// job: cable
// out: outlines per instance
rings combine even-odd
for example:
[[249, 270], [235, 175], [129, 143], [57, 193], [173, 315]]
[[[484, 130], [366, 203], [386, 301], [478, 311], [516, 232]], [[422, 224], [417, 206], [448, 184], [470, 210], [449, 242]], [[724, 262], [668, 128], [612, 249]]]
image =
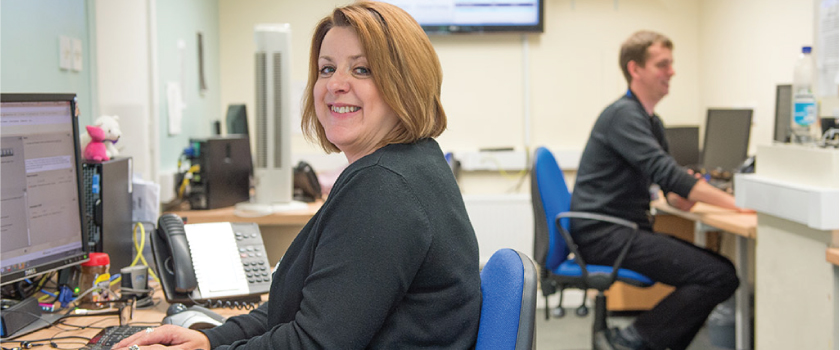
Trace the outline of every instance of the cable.
[[191, 294], [188, 294], [189, 299], [196, 305], [203, 306], [207, 308], [227, 308], [241, 310], [252, 310], [257, 308], [260, 304], [260, 302], [231, 300], [220, 300], [206, 299], [203, 303], [193, 299]]
[[184, 177], [179, 188], [178, 195], [179, 198], [183, 198], [187, 185], [188, 185], [191, 178], [187, 175], [192, 175], [200, 171], [200, 165], [196, 164], [198, 165], [192, 165], [189, 169], [184, 176]]
[[[151, 275], [156, 282], [160, 283], [160, 280], [143, 256], [143, 252], [145, 248], [145, 239], [146, 235], [145, 231], [144, 226], [141, 222], [135, 222], [132, 234], [132, 238], [134, 245], [135, 249], [137, 253], [134, 258], [129, 267], [137, 265], [138, 261], [142, 262], [143, 266], [149, 267], [149, 271]], [[121, 281], [121, 276], [116, 278], [110, 282], [110, 285], [115, 285]], [[137, 237], [137, 231], [139, 227], [140, 233], [140, 240], [138, 244]]]
[[42, 346], [46, 344], [34, 344], [32, 343], [44, 342], [48, 342], [52, 343], [53, 340], [74, 339], [81, 339], [86, 341], [90, 341], [90, 338], [81, 336], [63, 336], [61, 337], [44, 338], [40, 339], [26, 340], [19, 341], [15, 340], [0, 340], [0, 342], [9, 343], [18, 343], [21, 345], [20, 348], [25, 349], [30, 348], [33, 346]]
[[[137, 254], [132, 262], [130, 266], [135, 266], [138, 260], [142, 261], [143, 265], [149, 267], [148, 263], [143, 255], [143, 251], [145, 247], [145, 239], [146, 235], [144, 227], [142, 223], [139, 222], [135, 224], [133, 232], [133, 240], [136, 251], [137, 249]], [[149, 268], [150, 273], [153, 278], [156, 282], [160, 283], [160, 280], [152, 268]], [[138, 227], [140, 231], [140, 241], [138, 245], [137, 238], [137, 231]]]
[[73, 290], [68, 286], [64, 285], [59, 287], [59, 291], [58, 300], [60, 303], [62, 308], [64, 308], [68, 306], [70, 302], [74, 300], [72, 296], [73, 294]]

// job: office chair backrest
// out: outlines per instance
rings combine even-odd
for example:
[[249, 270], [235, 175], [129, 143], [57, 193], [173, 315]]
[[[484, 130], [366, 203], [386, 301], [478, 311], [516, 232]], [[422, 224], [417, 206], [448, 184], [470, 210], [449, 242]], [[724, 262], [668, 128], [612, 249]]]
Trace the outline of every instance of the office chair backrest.
[[[535, 259], [541, 265], [550, 270], [555, 268], [568, 258], [569, 249], [554, 222], [556, 215], [562, 212], [567, 212], [570, 208], [571, 194], [568, 189], [562, 172], [552, 153], [546, 147], [540, 147], [535, 151], [531, 179], [532, 204], [534, 208], [535, 232]], [[562, 219], [561, 224], [565, 230], [569, 230], [569, 219]]]
[[534, 348], [537, 281], [536, 271], [530, 258], [523, 254], [511, 249], [501, 249], [493, 254], [480, 273], [481, 281], [482, 303], [476, 350], [529, 350]]

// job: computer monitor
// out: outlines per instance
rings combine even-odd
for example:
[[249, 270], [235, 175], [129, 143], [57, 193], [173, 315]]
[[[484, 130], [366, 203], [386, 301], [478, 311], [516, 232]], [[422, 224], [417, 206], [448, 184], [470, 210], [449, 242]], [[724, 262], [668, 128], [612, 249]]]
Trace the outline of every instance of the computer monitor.
[[0, 284], [4, 285], [84, 262], [88, 257], [82, 207], [80, 152], [79, 136], [75, 94], [5, 94], [0, 94], [0, 134], [2, 141], [1, 173], [2, 199], [0, 214]]
[[699, 133], [699, 126], [676, 126], [666, 128], [665, 134], [669, 147], [669, 153], [676, 161], [680, 166], [695, 166], [699, 164], [700, 160]]
[[718, 169], [726, 171], [732, 171], [738, 168], [747, 157], [753, 111], [749, 109], [708, 109], [702, 156], [702, 166], [708, 171]]
[[243, 134], [247, 136], [249, 134], [247, 116], [245, 104], [231, 104], [228, 108], [226, 119], [227, 131], [227, 135]]
[[790, 137], [791, 118], [792, 110], [792, 88], [790, 84], [784, 85], [776, 85], [776, 92], [775, 118], [774, 131], [774, 139], [775, 141], [784, 143], [789, 141]]

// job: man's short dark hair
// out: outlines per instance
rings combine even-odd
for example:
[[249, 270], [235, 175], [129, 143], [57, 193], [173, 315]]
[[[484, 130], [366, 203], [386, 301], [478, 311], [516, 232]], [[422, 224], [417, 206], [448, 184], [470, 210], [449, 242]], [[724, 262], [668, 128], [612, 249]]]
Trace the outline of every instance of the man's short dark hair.
[[635, 61], [639, 66], [644, 66], [649, 55], [647, 49], [653, 44], [658, 43], [672, 51], [673, 49], [673, 44], [669, 38], [659, 33], [651, 31], [638, 31], [632, 35], [622, 44], [620, 54], [620, 67], [629, 86], [632, 78], [629, 72], [627, 66], [630, 61]]

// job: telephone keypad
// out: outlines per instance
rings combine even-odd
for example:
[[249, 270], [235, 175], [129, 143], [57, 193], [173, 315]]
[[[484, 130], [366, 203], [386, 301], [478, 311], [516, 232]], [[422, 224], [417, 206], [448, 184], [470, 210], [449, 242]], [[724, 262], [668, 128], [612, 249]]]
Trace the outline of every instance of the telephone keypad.
[[245, 275], [251, 290], [260, 293], [268, 292], [271, 280], [270, 271], [267, 270], [268, 261], [265, 252], [264, 244], [257, 225], [252, 223], [233, 223], [237, 246]]

